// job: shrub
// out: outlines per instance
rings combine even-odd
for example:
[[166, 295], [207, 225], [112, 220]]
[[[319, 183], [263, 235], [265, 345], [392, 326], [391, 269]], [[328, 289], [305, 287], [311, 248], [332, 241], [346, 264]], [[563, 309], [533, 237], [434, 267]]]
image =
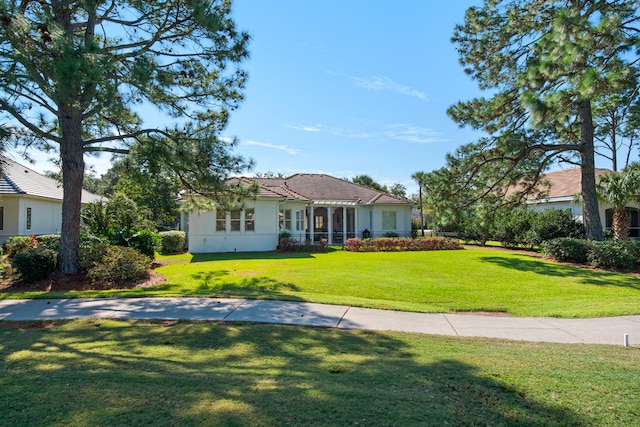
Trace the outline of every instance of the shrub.
[[548, 209], [536, 213], [531, 219], [531, 228], [528, 237], [528, 244], [532, 246], [541, 245], [543, 242], [558, 238], [569, 238], [582, 239], [586, 238], [585, 228], [583, 224], [576, 221], [572, 213], [568, 210]]
[[595, 267], [606, 269], [627, 269], [633, 267], [637, 261], [632, 254], [633, 252], [630, 245], [620, 241], [604, 241], [594, 243], [588, 255], [588, 260], [589, 264]]
[[396, 232], [385, 232], [383, 235], [384, 238], [398, 238], [399, 236], [400, 235]]
[[299, 242], [298, 240], [291, 238], [280, 238], [279, 243], [279, 250], [282, 252], [321, 252], [327, 250], [327, 239], [321, 239], [317, 242], [312, 242], [308, 240], [304, 242]]
[[56, 251], [49, 249], [44, 246], [39, 246], [34, 248], [30, 247], [20, 252], [16, 253], [12, 261], [12, 266], [25, 282], [31, 282], [48, 278], [56, 270], [57, 259], [57, 255]]
[[344, 249], [348, 251], [359, 252], [380, 252], [403, 251], [449, 250], [462, 249], [462, 247], [456, 240], [433, 238], [423, 239], [419, 238], [415, 239], [403, 238], [388, 238], [366, 239], [352, 238], [346, 240]]
[[87, 272], [95, 266], [101, 263], [106, 256], [111, 246], [107, 243], [97, 242], [92, 242], [88, 240], [82, 242], [78, 252], [78, 266], [81, 271]]
[[186, 232], [181, 231], [172, 230], [174, 231], [168, 231], [160, 232], [159, 234], [161, 238], [161, 253], [167, 254], [178, 253], [183, 252], [186, 244]]
[[43, 245], [48, 248], [58, 252], [60, 247], [60, 242], [61, 236], [58, 234], [51, 234], [47, 235], [42, 235], [36, 236], [36, 240], [39, 245]]
[[460, 238], [466, 242], [474, 241], [479, 243], [483, 247], [489, 239], [496, 233], [492, 226], [488, 221], [483, 221], [479, 215], [475, 215], [464, 219], [466, 220], [462, 222], [459, 234]]
[[588, 255], [592, 245], [589, 241], [581, 239], [569, 238], [557, 238], [542, 243], [542, 249], [544, 255], [558, 261], [564, 262], [587, 263], [588, 259]]
[[13, 258], [17, 253], [25, 250], [31, 247], [33, 243], [31, 237], [27, 236], [13, 236], [8, 239], [4, 246], [5, 246], [7, 255], [9, 258]]
[[132, 248], [116, 246], [110, 246], [101, 262], [97, 263], [87, 271], [87, 276], [94, 280], [112, 283], [130, 281], [135, 281], [148, 278], [151, 265], [151, 259]]
[[160, 251], [162, 244], [162, 239], [159, 234], [148, 229], [144, 229], [136, 233], [128, 239], [129, 246], [152, 259], [155, 259], [155, 252]]
[[504, 247], [511, 247], [528, 244], [530, 231], [533, 218], [536, 214], [535, 211], [523, 208], [518, 208], [510, 212], [499, 215], [495, 221], [495, 240], [499, 240]]

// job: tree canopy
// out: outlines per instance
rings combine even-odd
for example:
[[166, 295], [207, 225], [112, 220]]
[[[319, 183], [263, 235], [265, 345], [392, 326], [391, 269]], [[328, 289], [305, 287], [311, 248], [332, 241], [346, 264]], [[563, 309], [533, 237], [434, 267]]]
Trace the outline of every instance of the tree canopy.
[[482, 6], [468, 8], [463, 25], [456, 26], [453, 38], [465, 70], [490, 96], [457, 103], [448, 110], [449, 115], [462, 126], [469, 126], [486, 132], [488, 136], [475, 143], [461, 147], [448, 161], [450, 168], [462, 177], [457, 180], [474, 191], [477, 198], [501, 196], [507, 188], [519, 185], [521, 196], [535, 189], [539, 175], [560, 159], [581, 165], [583, 214], [588, 237], [597, 240], [603, 239], [595, 188], [594, 105], [605, 97], [637, 86], [637, 71], [639, 19], [637, 1], [533, 0], [485, 0]]
[[75, 272], [80, 225], [81, 188], [84, 171], [84, 155], [104, 152], [127, 153], [134, 143], [138, 146], [139, 155], [153, 163], [166, 165], [174, 171], [184, 189], [210, 197], [246, 195], [246, 189], [226, 186], [228, 174], [246, 170], [251, 164], [232, 152], [236, 141], [219, 138], [219, 134], [226, 125], [230, 112], [241, 102], [246, 75], [238, 66], [247, 55], [248, 34], [237, 30], [230, 16], [231, 0], [151, 1], [114, 0], [110, 1], [32, 0], [11, 1], [0, 0], [0, 116], [5, 140], [35, 149], [57, 151], [60, 156], [64, 191], [60, 267], [63, 272]]

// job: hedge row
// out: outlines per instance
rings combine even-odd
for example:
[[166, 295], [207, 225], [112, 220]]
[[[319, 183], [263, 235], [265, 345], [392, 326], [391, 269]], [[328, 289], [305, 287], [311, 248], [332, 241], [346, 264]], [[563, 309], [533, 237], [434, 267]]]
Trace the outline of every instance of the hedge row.
[[464, 248], [457, 241], [449, 239], [432, 238], [422, 239], [400, 238], [386, 238], [366, 239], [352, 238], [345, 241], [344, 249], [348, 251], [359, 252], [370, 252], [415, 251], [444, 250], [456, 250]]
[[583, 264], [587, 264], [598, 268], [607, 269], [623, 270], [632, 268], [640, 264], [640, 241], [632, 240], [621, 241], [619, 240], [609, 240], [601, 242], [594, 242], [581, 239], [565, 238], [558, 238], [543, 243], [542, 247], [544, 255], [557, 261]]
[[328, 247], [326, 239], [321, 239], [317, 242], [313, 242], [309, 241], [301, 242], [295, 239], [289, 237], [279, 238], [278, 250], [282, 252], [322, 252], [326, 251]]

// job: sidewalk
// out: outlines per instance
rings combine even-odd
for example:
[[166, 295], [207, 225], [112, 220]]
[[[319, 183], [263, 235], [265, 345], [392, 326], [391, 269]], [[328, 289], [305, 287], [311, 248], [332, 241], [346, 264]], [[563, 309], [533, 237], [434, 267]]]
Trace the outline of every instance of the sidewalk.
[[590, 319], [564, 319], [537, 317], [532, 318], [471, 314], [430, 314], [403, 312], [311, 303], [262, 300], [197, 298], [126, 298], [102, 299], [72, 299], [0, 300], [0, 320], [10, 321], [85, 318], [141, 319], [181, 319], [235, 322], [254, 322], [327, 327], [347, 329], [386, 330], [466, 337], [483, 337], [542, 342], [624, 345], [624, 335], [628, 335], [629, 346], [640, 346], [640, 315]]

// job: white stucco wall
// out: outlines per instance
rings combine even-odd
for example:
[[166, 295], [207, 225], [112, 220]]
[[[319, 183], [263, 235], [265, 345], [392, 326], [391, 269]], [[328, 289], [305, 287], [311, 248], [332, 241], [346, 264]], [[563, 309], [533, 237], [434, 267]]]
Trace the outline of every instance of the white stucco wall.
[[[9, 237], [18, 235], [45, 234], [55, 234], [60, 233], [62, 220], [62, 201], [38, 199], [22, 196], [3, 195], [0, 201], [0, 206], [4, 206], [3, 230], [0, 230], [0, 243], [4, 243]], [[27, 229], [27, 214], [28, 208], [31, 208], [31, 227]]]
[[[530, 203], [527, 206], [532, 209], [538, 210], [538, 211], [550, 209], [565, 210], [570, 210], [577, 222], [583, 222], [583, 211], [582, 204], [571, 200], [556, 200], [550, 199], [544, 202]], [[599, 203], [599, 210], [600, 220], [604, 230], [606, 223], [605, 210], [611, 207], [603, 203]]]
[[[411, 232], [411, 206], [403, 205], [376, 205], [372, 207], [372, 217], [373, 223], [371, 231], [374, 237], [382, 237], [385, 233], [394, 232], [403, 237], [409, 236]], [[383, 226], [383, 212], [396, 212], [396, 229], [388, 229]]]
[[189, 212], [189, 229], [188, 234], [189, 252], [194, 253], [228, 252], [269, 251], [277, 249], [279, 231], [277, 227], [278, 213], [278, 203], [274, 201], [256, 201], [243, 204], [245, 208], [255, 208], [255, 231], [216, 231], [216, 216], [215, 211]]

